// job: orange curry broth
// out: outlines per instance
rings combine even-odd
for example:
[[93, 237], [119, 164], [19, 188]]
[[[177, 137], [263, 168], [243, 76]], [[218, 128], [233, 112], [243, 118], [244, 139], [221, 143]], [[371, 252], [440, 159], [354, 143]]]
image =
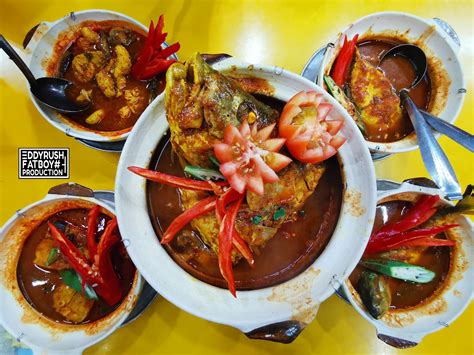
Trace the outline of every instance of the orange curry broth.
[[[40, 224], [27, 238], [23, 246], [17, 267], [17, 280], [24, 297], [31, 306], [44, 316], [59, 323], [73, 323], [55, 310], [53, 303], [53, 293], [63, 282], [58, 271], [44, 268], [39, 266], [34, 263], [36, 250], [39, 244], [46, 236], [48, 232], [48, 222], [64, 221], [77, 227], [85, 234], [87, 233], [87, 209], [71, 209], [56, 213]], [[121, 243], [111, 249], [111, 259], [120, 282], [123, 300], [130, 291], [134, 281], [136, 269]], [[90, 323], [106, 316], [119, 306], [121, 302], [111, 307], [99, 298], [94, 304], [84, 320], [78, 324]], [[98, 234], [103, 233], [106, 222], [111, 218], [101, 213], [98, 219]], [[80, 238], [74, 238], [75, 245], [84, 248], [86, 242]]]
[[[76, 85], [78, 89], [69, 90], [67, 94], [71, 97], [75, 98], [79, 96], [81, 88], [87, 91], [91, 90], [92, 105], [87, 111], [77, 114], [61, 114], [65, 118], [78, 125], [94, 131], [121, 131], [131, 128], [148, 105], [152, 97], [162, 92], [165, 86], [164, 73], [152, 81], [140, 81], [133, 78], [130, 73], [126, 77], [126, 85], [123, 91], [136, 89], [139, 93], [140, 101], [135, 112], [130, 112], [130, 116], [122, 117], [117, 112], [127, 104], [124, 93], [117, 97], [106, 97], [97, 85], [95, 78], [88, 82], [82, 82], [76, 79], [72, 69], [72, 56], [65, 72], [67, 56], [70, 52], [74, 56], [78, 55], [87, 51], [78, 46], [77, 41], [81, 36], [80, 28], [88, 27], [98, 33], [102, 31], [107, 34], [112, 28], [120, 27], [131, 30], [136, 39], [125, 47], [129, 53], [133, 67], [137, 54], [142, 47], [146, 38], [146, 31], [128, 22], [115, 20], [108, 21], [85, 21], [73, 29], [60, 35], [55, 46], [53, 56], [48, 65], [48, 75], [63, 77]], [[95, 124], [88, 124], [85, 119], [100, 108], [105, 111], [103, 119]], [[105, 67], [111, 58], [115, 57], [114, 45], [110, 44], [109, 57], [101, 68]], [[87, 50], [99, 50], [98, 45], [95, 44]]]
[[[420, 305], [436, 295], [443, 287], [449, 272], [451, 260], [451, 247], [417, 247], [408, 249], [421, 251], [421, 256], [414, 264], [427, 268], [435, 273], [434, 279], [428, 283], [421, 283], [409, 282], [387, 276], [384, 277], [388, 282], [391, 295], [391, 309], [401, 309], [413, 307]], [[374, 230], [380, 229], [382, 225], [400, 220], [403, 215], [414, 205], [405, 201], [390, 201], [377, 206], [374, 226]], [[361, 272], [366, 269], [358, 264], [350, 276], [350, 280], [353, 286], [357, 289], [357, 285]], [[369, 257], [372, 258], [383, 258], [384, 253]], [[443, 232], [437, 238], [446, 238]], [[396, 259], [393, 257], [384, 257], [387, 259]]]

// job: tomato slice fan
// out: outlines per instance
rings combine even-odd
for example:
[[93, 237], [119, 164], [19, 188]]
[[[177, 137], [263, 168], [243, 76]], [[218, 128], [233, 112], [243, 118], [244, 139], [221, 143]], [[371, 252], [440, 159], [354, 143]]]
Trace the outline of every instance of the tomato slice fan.
[[242, 195], [246, 189], [254, 192], [259, 195], [263, 195], [264, 191], [264, 183], [269, 183], [278, 181], [279, 179], [276, 173], [288, 165], [292, 160], [288, 157], [277, 152], [282, 148], [285, 143], [285, 139], [281, 138], [270, 138], [276, 124], [272, 124], [259, 130], [257, 129], [257, 125], [250, 126], [245, 119], [239, 129], [232, 125], [228, 125], [224, 131], [224, 141], [214, 145], [214, 154], [221, 164], [220, 171], [227, 179], [231, 187], [236, 191]]
[[336, 154], [338, 149], [343, 145], [346, 140], [344, 137], [337, 135], [345, 122], [341, 119], [327, 119], [332, 108], [331, 104], [323, 102], [323, 96], [313, 91], [306, 92], [302, 91], [292, 97], [285, 106], [280, 117], [279, 126], [279, 135], [286, 140], [286, 145], [293, 157], [302, 162], [307, 163], [318, 163], [327, 159]]

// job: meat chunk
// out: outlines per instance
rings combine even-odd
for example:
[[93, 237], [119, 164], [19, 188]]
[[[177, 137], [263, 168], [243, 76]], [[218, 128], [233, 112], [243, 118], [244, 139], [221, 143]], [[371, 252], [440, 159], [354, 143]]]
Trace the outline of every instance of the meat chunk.
[[[48, 233], [46, 237], [41, 240], [37, 247], [35, 251], [35, 256], [34, 263], [40, 267], [52, 270], [60, 270], [65, 269], [70, 267], [69, 263], [62, 257], [58, 249], [57, 243], [54, 240]], [[57, 252], [57, 256], [52, 260], [50, 260], [50, 256], [52, 248], [56, 248]]]
[[82, 27], [80, 31], [83, 38], [90, 43], [95, 43], [99, 41], [99, 37], [98, 33], [97, 33], [89, 28], [90, 27]]
[[108, 63], [96, 76], [96, 80], [99, 87], [106, 97], [118, 97], [122, 95], [126, 85], [126, 78], [131, 69], [131, 61], [130, 56], [126, 48], [121, 45], [117, 45], [114, 50], [115, 52], [115, 57], [111, 59]]
[[83, 321], [87, 316], [94, 304], [94, 300], [86, 298], [85, 296], [75, 291], [75, 290], [64, 284], [60, 284], [59, 286], [55, 288], [53, 295], [53, 306], [56, 311], [68, 320], [72, 322], [79, 323]]
[[96, 73], [103, 65], [105, 61], [105, 57], [103, 53], [99, 51], [93, 51], [80, 54], [74, 57], [71, 64], [72, 66], [73, 73], [76, 79], [81, 82], [87, 82], [91, 81], [94, 77]]
[[86, 118], [86, 123], [93, 125], [99, 123], [105, 116], [105, 112], [103, 109], [99, 109], [92, 113], [90, 116]]

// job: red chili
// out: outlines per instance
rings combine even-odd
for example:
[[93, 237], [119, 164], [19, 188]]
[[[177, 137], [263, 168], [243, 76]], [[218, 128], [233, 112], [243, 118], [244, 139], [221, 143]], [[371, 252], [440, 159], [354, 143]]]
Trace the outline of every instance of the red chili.
[[100, 210], [100, 206], [96, 205], [88, 212], [87, 223], [88, 227], [87, 232], [87, 246], [89, 254], [89, 259], [93, 261], [97, 251], [97, 244], [95, 239], [97, 231], [97, 219], [99, 215]]
[[97, 249], [97, 256], [95, 260], [95, 265], [99, 271], [99, 273], [106, 284], [106, 285], [99, 284], [96, 289], [97, 293], [110, 305], [114, 305], [120, 301], [122, 297], [122, 291], [120, 286], [120, 282], [114, 269], [111, 258], [110, 251], [113, 246], [121, 240], [115, 233], [117, 229], [117, 220], [115, 217], [108, 222], [99, 242]]
[[455, 241], [451, 240], [432, 238], [428, 237], [424, 237], [416, 240], [410, 241], [403, 244], [402, 247], [406, 247], [425, 246], [453, 246], [455, 245]]
[[99, 284], [103, 282], [102, 278], [97, 270], [89, 265], [88, 260], [83, 256], [79, 250], [63, 233], [59, 231], [53, 223], [49, 222], [48, 223], [51, 233], [51, 234], [58, 244], [60, 250], [62, 255], [67, 259], [69, 263], [73, 268], [81, 277], [84, 280], [91, 285]]
[[161, 240], [161, 244], [165, 244], [170, 242], [176, 235], [185, 226], [195, 218], [201, 216], [210, 212], [215, 209], [217, 197], [214, 196], [203, 199], [190, 208], [174, 219], [163, 235]]
[[336, 60], [332, 70], [331, 76], [336, 84], [339, 86], [343, 85], [351, 64], [356, 45], [358, 38], [358, 34], [356, 34], [352, 40], [348, 41], [346, 36], [345, 36], [343, 45]]
[[390, 223], [385, 225], [371, 236], [376, 239], [383, 237], [387, 237], [407, 231], [425, 222], [435, 214], [437, 209], [432, 206], [441, 198], [437, 195], [423, 195], [417, 202], [398, 222]]
[[220, 272], [226, 281], [227, 281], [229, 290], [234, 297], [236, 297], [236, 289], [232, 266], [232, 244], [234, 227], [237, 213], [243, 200], [243, 196], [230, 206], [222, 221], [219, 232], [219, 251], [218, 256]]
[[219, 222], [221, 222], [223, 218], [226, 213], [225, 209], [227, 205], [235, 201], [241, 197], [244, 196], [232, 188], [229, 188], [229, 189], [219, 196], [216, 206], [216, 216]]
[[[128, 170], [149, 180], [161, 183], [167, 185], [175, 187], [180, 188], [191, 190], [210, 191], [214, 191], [214, 187], [209, 182], [205, 181], [191, 179], [182, 177], [178, 177], [139, 167], [135, 166], [129, 166]], [[214, 184], [222, 187], [224, 186], [228, 186], [228, 182], [215, 182]]]
[[155, 28], [153, 21], [151, 21], [148, 34], [144, 44], [138, 54], [135, 62], [132, 67], [131, 72], [133, 77], [138, 80], [148, 80], [167, 70], [170, 65], [177, 60], [167, 59], [181, 48], [178, 42], [171, 45], [166, 48], [162, 49], [162, 46], [168, 33], [163, 33], [164, 23], [164, 17], [161, 15]]
[[456, 224], [443, 225], [443, 226], [414, 230], [398, 234], [390, 237], [374, 240], [370, 240], [364, 254], [373, 254], [378, 253], [389, 250], [397, 249], [404, 246], [407, 246], [407, 243], [428, 237], [432, 237], [442, 232], [446, 231], [450, 229], [459, 226]]

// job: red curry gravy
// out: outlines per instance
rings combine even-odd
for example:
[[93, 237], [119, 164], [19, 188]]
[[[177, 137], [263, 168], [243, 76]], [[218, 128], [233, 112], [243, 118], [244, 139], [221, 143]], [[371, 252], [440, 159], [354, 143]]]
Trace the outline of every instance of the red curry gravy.
[[[26, 240], [23, 246], [17, 267], [17, 280], [24, 297], [31, 306], [44, 316], [58, 323], [75, 324], [83, 324], [93, 322], [106, 316], [118, 307], [120, 303], [112, 307], [99, 298], [93, 305], [83, 322], [72, 322], [56, 311], [53, 305], [53, 294], [60, 285], [64, 284], [58, 271], [42, 267], [34, 263], [36, 252], [39, 244], [48, 235], [48, 221], [53, 223], [60, 221], [78, 228], [79, 232], [76, 236], [68, 235], [69, 239], [82, 250], [87, 242], [80, 237], [87, 234], [87, 209], [71, 209], [56, 213], [40, 224], [30, 235]], [[111, 252], [111, 259], [120, 282], [123, 299], [129, 293], [134, 281], [136, 269], [130, 258], [121, 244], [114, 246]], [[99, 214], [98, 233], [102, 233], [107, 221], [111, 218], [103, 214]]]
[[[87, 111], [76, 114], [62, 115], [77, 124], [86, 128], [97, 131], [120, 131], [132, 127], [153, 97], [162, 92], [165, 86], [165, 80], [164, 73], [152, 80], [146, 81], [140, 81], [133, 78], [129, 73], [125, 75], [126, 81], [125, 87], [113, 97], [106, 96], [97, 83], [97, 73], [108, 66], [111, 61], [116, 60], [115, 46], [119, 44], [124, 46], [129, 54], [133, 66], [137, 55], [142, 47], [146, 38], [146, 33], [141, 29], [128, 22], [115, 20], [107, 21], [85, 21], [80, 27], [75, 29], [76, 33], [72, 42], [67, 44], [59, 43], [55, 47], [64, 51], [57, 54], [58, 58], [56, 64], [55, 75], [63, 77], [77, 85], [67, 93], [71, 98], [76, 99], [80, 96], [81, 92], [88, 92], [91, 100], [91, 106]], [[77, 71], [75, 72], [73, 62], [75, 57], [82, 54], [90, 55], [94, 51], [103, 53], [105, 58], [96, 69], [96, 73], [91, 80], [78, 79]], [[95, 43], [87, 43], [80, 32], [83, 27], [89, 28], [99, 35], [100, 40]], [[98, 123], [92, 124], [85, 121], [89, 116], [99, 110], [103, 110], [103, 117]], [[133, 93], [138, 99], [133, 106], [127, 98], [127, 93]], [[123, 109], [125, 107], [133, 107], [133, 110]], [[127, 34], [121, 36], [120, 31]], [[124, 112], [120, 113], [121, 108]]]
[[[296, 220], [284, 223], [277, 233], [258, 254], [254, 251], [255, 263], [253, 268], [243, 259], [233, 266], [237, 290], [244, 290], [264, 288], [284, 282], [303, 272], [323, 251], [334, 231], [338, 220], [342, 201], [342, 179], [338, 159], [334, 157], [326, 161], [327, 168], [314, 192], [306, 201], [301, 211], [297, 213]], [[202, 242], [198, 234], [189, 226], [168, 244], [164, 246], [172, 258], [187, 272], [204, 282], [223, 288], [228, 287], [219, 270], [217, 255]], [[156, 234], [161, 236], [175, 218], [183, 212], [178, 189], [147, 181], [147, 198], [149, 214]], [[185, 176], [177, 156], [173, 154], [169, 140], [164, 136], [155, 151], [150, 164], [150, 169], [177, 176]], [[280, 101], [268, 98], [264, 99], [259, 95], [258, 99], [280, 111], [285, 104]]]
[[[400, 56], [393, 56], [383, 60], [379, 67], [397, 92], [401, 89], [410, 87], [416, 77], [415, 71], [408, 59]], [[382, 38], [384, 39], [375, 39], [365, 40], [357, 44], [357, 46], [362, 58], [374, 66], [378, 66], [381, 58], [387, 51], [395, 46], [404, 43], [395, 39]], [[399, 140], [405, 137], [414, 131], [410, 119], [405, 111], [403, 111], [403, 119], [398, 126], [393, 128], [387, 137], [381, 137], [367, 126], [367, 139], [370, 141], [385, 142], [391, 142]], [[417, 86], [409, 90], [409, 96], [420, 109], [429, 110], [431, 91], [431, 85], [428, 71], [424, 77]], [[348, 78], [346, 84], [350, 83]]]
[[[401, 260], [427, 268], [435, 273], [435, 277], [430, 283], [419, 283], [409, 282], [389, 277], [385, 277], [388, 283], [391, 295], [391, 309], [403, 309], [418, 306], [437, 294], [442, 288], [449, 272], [451, 260], [451, 248], [447, 247], [419, 247], [403, 249], [400, 251], [393, 251], [379, 254], [378, 257], [389, 259], [400, 260], [397, 256], [405, 255], [411, 251], [411, 255], [416, 255], [416, 261], [411, 261]], [[374, 226], [374, 230], [378, 229], [389, 222], [396, 222], [414, 205], [406, 201], [390, 201], [377, 206]], [[361, 273], [365, 268], [359, 265], [357, 266], [350, 276], [351, 285], [357, 285]], [[436, 237], [446, 239], [444, 232]]]

